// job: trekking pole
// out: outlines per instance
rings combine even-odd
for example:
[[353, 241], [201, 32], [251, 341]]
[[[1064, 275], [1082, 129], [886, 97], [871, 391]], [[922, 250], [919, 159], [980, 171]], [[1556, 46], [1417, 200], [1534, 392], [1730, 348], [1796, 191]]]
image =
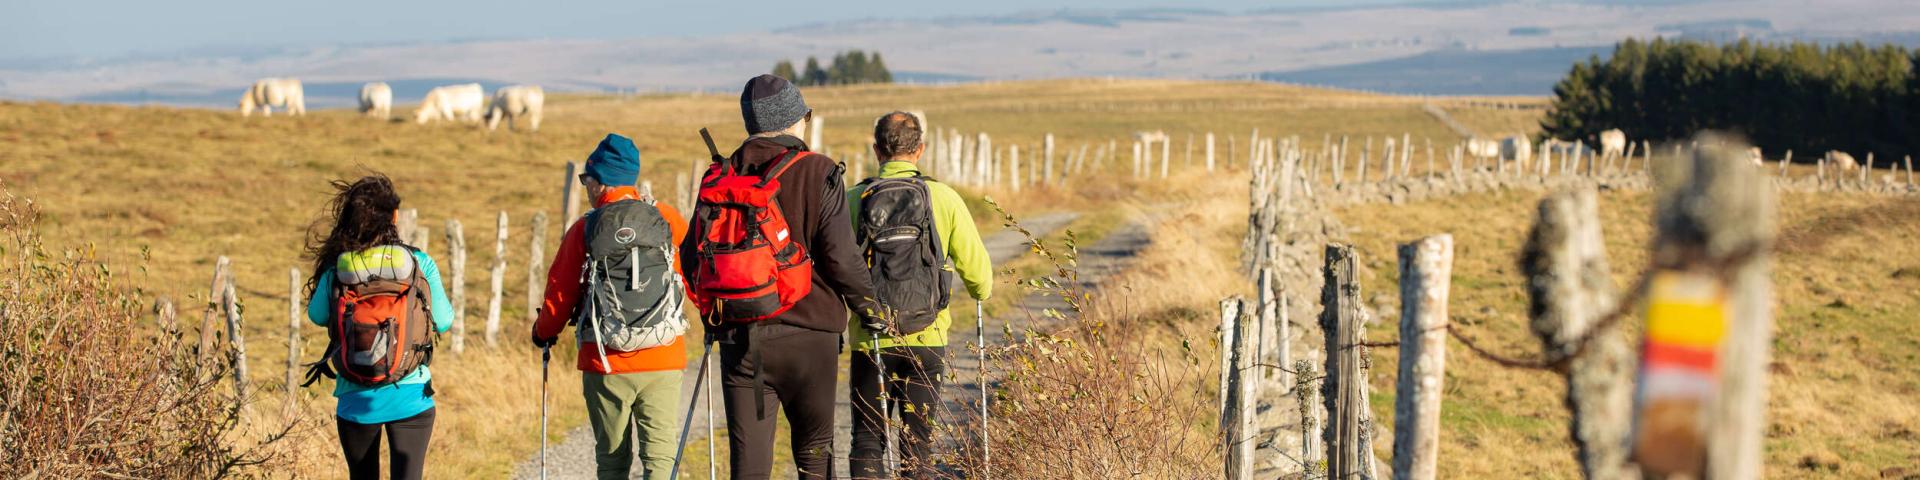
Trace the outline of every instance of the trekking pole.
[[[679, 467], [683, 458], [684, 450], [691, 424], [693, 411], [698, 404], [702, 388], [705, 384], [710, 356], [712, 352], [712, 340], [705, 342], [705, 346], [701, 361], [702, 365], [694, 387], [693, 397], [689, 401], [682, 430], [680, 434], [670, 478], [677, 479], [679, 474]], [[709, 457], [711, 463], [712, 452], [709, 450]], [[708, 426], [711, 430], [711, 420]]]
[[978, 384], [981, 396], [980, 407], [980, 432], [982, 451], [981, 475], [983, 479], [990, 478], [990, 447], [988, 433], [988, 395], [986, 378], [987, 370], [985, 351], [986, 352], [983, 303], [976, 301], [976, 320], [979, 349], [978, 354]]
[[547, 479], [546, 459], [548, 436], [548, 383], [551, 345], [542, 347], [542, 372], [541, 395], [541, 422], [540, 439], [541, 443], [540, 458], [540, 478], [543, 480]]
[[895, 447], [895, 434], [892, 422], [892, 410], [890, 406], [890, 395], [887, 388], [885, 368], [881, 354], [879, 332], [875, 332], [871, 351], [871, 355], [875, 365], [878, 383], [877, 387], [880, 397], [880, 420], [882, 424], [882, 432], [886, 441], [881, 463], [891, 477], [898, 470], [893, 462]]
[[[708, 435], [707, 439], [709, 466], [709, 475], [708, 480], [717, 480], [717, 457], [715, 447], [715, 429], [714, 396], [711, 390], [714, 383], [709, 381], [705, 386], [707, 413], [707, 431]], [[703, 356], [702, 363], [702, 378], [715, 374], [709, 370], [710, 358]]]

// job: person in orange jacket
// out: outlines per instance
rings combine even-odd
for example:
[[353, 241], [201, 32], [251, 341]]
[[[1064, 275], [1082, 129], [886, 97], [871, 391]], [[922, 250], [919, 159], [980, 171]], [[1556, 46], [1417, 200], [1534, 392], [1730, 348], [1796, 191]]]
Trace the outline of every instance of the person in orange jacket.
[[[574, 221], [565, 233], [549, 271], [544, 304], [531, 330], [535, 346], [550, 347], [569, 324], [576, 324], [579, 347], [576, 366], [582, 373], [582, 387], [595, 439], [597, 473], [600, 479], [627, 479], [636, 453], [628, 426], [637, 426], [645, 479], [669, 479], [676, 447], [679, 389], [686, 361], [685, 318], [666, 318], [664, 325], [673, 325], [650, 334], [659, 337], [644, 347], [627, 351], [602, 347], [601, 343], [620, 345], [600, 335], [609, 330], [585, 319], [604, 313], [585, 301], [596, 287], [595, 274], [588, 266], [608, 253], [594, 251], [604, 238], [619, 238], [619, 254], [636, 236], [635, 230], [658, 229], [660, 225], [647, 213], [646, 222], [632, 223], [640, 216], [611, 213], [648, 210], [630, 200], [651, 204], [670, 232], [670, 241], [657, 231], [636, 233], [640, 239], [656, 236], [668, 247], [680, 245], [689, 225], [674, 206], [644, 198], [635, 186], [641, 162], [631, 139], [610, 133], [589, 157], [579, 179], [596, 208]], [[677, 306], [684, 301], [684, 291], [664, 284], [679, 284], [678, 262], [673, 261], [670, 247], [661, 273], [673, 277], [671, 282], [645, 282], [622, 278], [612, 284], [664, 290], [653, 292]], [[623, 275], [629, 266], [621, 255], [622, 262], [610, 269], [596, 269], [602, 274], [609, 270]], [[671, 308], [661, 316], [680, 317], [680, 308]], [[604, 227], [617, 228], [619, 232], [597, 235]], [[603, 225], [618, 220], [634, 225]]]

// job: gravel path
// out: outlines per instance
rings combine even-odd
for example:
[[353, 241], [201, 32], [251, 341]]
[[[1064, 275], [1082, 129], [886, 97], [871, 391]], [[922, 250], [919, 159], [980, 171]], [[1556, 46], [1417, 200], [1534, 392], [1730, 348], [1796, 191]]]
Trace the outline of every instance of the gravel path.
[[[594, 477], [593, 439], [589, 426], [581, 425], [568, 432], [562, 441], [550, 445], [547, 454], [547, 476], [552, 479], [589, 479]], [[836, 386], [838, 411], [835, 441], [835, 472], [847, 472], [846, 454], [850, 446], [851, 418], [844, 413], [850, 411], [851, 406], [845, 386], [846, 366], [842, 363], [840, 375], [841, 380]], [[996, 268], [1019, 257], [1028, 251], [1027, 240], [1017, 232], [983, 225], [983, 230], [992, 229], [992, 233], [983, 238]], [[1037, 236], [1044, 236], [1063, 228], [1081, 215], [1074, 212], [1058, 212], [1021, 219], [1021, 224]], [[949, 408], [971, 407], [974, 403], [956, 404], [951, 399], [979, 398], [978, 384], [950, 384], [942, 397], [949, 400]], [[688, 444], [705, 443], [707, 418], [704, 397], [701, 408], [695, 410]], [[512, 479], [539, 479], [539, 458], [537, 454], [517, 465]], [[700, 370], [696, 359], [684, 373], [681, 396], [689, 396]], [[954, 370], [960, 379], [977, 378], [977, 366], [972, 362], [959, 362]], [[955, 331], [955, 338], [972, 338], [972, 323], [967, 323], [965, 335]], [[1093, 256], [1097, 246], [1083, 250], [1083, 256]], [[990, 337], [1002, 336], [998, 329], [991, 329]], [[637, 468], [631, 478], [640, 478]], [[1108, 238], [1122, 236], [1118, 232]], [[684, 402], [678, 409], [684, 412]]]

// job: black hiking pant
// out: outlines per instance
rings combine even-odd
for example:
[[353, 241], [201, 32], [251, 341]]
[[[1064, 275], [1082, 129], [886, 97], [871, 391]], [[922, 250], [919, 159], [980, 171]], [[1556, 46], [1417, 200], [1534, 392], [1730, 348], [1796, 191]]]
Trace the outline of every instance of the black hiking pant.
[[[899, 478], [930, 479], [936, 476], [931, 453], [931, 421], [941, 408], [939, 397], [940, 376], [944, 371], [945, 347], [894, 347], [882, 349], [879, 361], [884, 367], [887, 379], [884, 393], [888, 399], [888, 409], [898, 415], [900, 422], [889, 429], [886, 416], [880, 411], [878, 401], [883, 395], [873, 355], [869, 352], [855, 352], [851, 360], [849, 385], [851, 394], [853, 426], [849, 465], [853, 479], [886, 479]], [[904, 430], [905, 434], [899, 442], [899, 472], [887, 472], [884, 465], [885, 444], [889, 433]]]
[[832, 466], [835, 400], [841, 334], [780, 324], [735, 327], [722, 331], [720, 368], [731, 455], [729, 464], [734, 479], [766, 479], [771, 475], [776, 415], [784, 411], [791, 430], [791, 447], [798, 477], [804, 479], [832, 479]]
[[380, 446], [383, 429], [391, 452], [389, 477], [394, 480], [417, 480], [422, 478], [425, 458], [434, 422], [436, 409], [431, 408], [412, 417], [381, 424], [361, 424], [336, 417], [338, 435], [349, 469], [349, 477], [354, 480], [378, 480], [380, 476]]

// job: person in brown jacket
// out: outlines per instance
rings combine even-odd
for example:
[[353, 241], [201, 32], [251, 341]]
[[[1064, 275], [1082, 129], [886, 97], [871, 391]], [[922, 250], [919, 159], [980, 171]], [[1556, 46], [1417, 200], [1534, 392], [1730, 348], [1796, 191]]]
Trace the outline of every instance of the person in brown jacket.
[[[781, 188], [774, 199], [795, 235], [795, 240], [814, 262], [811, 292], [787, 311], [771, 319], [748, 323], [731, 323], [709, 327], [721, 345], [721, 379], [730, 446], [730, 466], [734, 479], [761, 479], [770, 477], [777, 411], [784, 411], [790, 426], [792, 454], [800, 479], [831, 478], [838, 358], [850, 313], [865, 325], [886, 328], [878, 317], [871, 281], [853, 231], [842, 179], [844, 166], [822, 154], [800, 156], [778, 179]], [[762, 75], [749, 80], [741, 96], [742, 114], [749, 137], [728, 160], [741, 163], [747, 174], [762, 175], [776, 159], [793, 150], [810, 150], [800, 138], [813, 117], [797, 87], [777, 76]], [[700, 271], [699, 255], [681, 255], [683, 272]], [[693, 234], [683, 242], [681, 252], [696, 252], [700, 234]], [[702, 218], [705, 207], [697, 207], [693, 218]]]

